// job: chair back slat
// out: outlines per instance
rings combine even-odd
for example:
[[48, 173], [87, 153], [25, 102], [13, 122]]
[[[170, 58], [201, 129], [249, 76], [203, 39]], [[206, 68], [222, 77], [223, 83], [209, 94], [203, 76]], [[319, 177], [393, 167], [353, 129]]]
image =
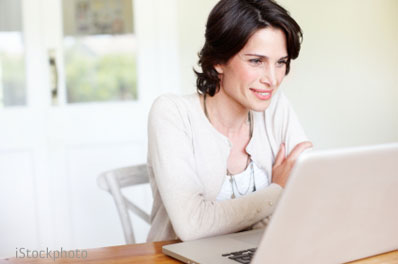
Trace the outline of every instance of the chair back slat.
[[126, 198], [121, 191], [122, 188], [134, 186], [142, 184], [149, 183], [149, 181], [146, 164], [137, 165], [123, 168], [120, 168], [102, 173], [98, 176], [97, 181], [98, 186], [112, 195], [115, 204], [119, 215], [122, 226], [126, 244], [135, 244], [135, 238], [131, 219], [129, 214], [129, 210], [149, 224], [150, 222], [150, 215], [137, 206], [131, 201]]
[[125, 168], [117, 169], [115, 172], [118, 181], [121, 188], [132, 186], [140, 184], [148, 183], [149, 181], [148, 175], [147, 168], [146, 164], [140, 164], [142, 165], [138, 165]]
[[142, 219], [149, 224], [150, 224], [150, 217], [147, 213], [125, 198], [125, 202], [129, 210], [133, 211], [134, 213]]

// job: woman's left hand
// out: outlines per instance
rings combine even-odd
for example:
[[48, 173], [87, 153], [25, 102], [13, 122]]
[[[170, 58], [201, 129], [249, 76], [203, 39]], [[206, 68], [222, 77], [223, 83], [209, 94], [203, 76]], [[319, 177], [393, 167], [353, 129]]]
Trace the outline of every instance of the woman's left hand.
[[285, 187], [287, 181], [291, 171], [297, 159], [302, 152], [307, 149], [313, 147], [312, 143], [309, 141], [298, 143], [286, 158], [285, 153], [286, 152], [284, 143], [281, 144], [281, 147], [278, 153], [272, 169], [272, 183], [276, 183], [284, 187]]

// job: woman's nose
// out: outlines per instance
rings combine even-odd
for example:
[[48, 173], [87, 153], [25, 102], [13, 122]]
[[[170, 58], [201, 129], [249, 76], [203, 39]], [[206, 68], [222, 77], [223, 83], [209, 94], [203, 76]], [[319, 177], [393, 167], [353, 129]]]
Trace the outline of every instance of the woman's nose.
[[269, 87], [273, 87], [277, 86], [277, 81], [276, 70], [274, 66], [268, 66], [270, 65], [266, 66], [264, 70], [263, 69], [263, 74], [260, 80], [260, 82], [265, 84]]

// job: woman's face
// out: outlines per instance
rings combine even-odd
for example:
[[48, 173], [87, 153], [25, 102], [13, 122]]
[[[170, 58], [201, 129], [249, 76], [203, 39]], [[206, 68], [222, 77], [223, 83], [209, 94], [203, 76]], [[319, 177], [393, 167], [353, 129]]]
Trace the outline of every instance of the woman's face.
[[246, 109], [250, 109], [256, 111], [263, 111], [269, 106], [272, 96], [275, 94], [285, 75], [286, 69], [286, 65], [288, 58], [285, 35], [282, 30], [276, 28], [268, 27], [269, 28], [260, 29], [253, 34], [244, 47], [225, 64], [216, 65], [215, 68], [220, 75], [221, 80], [219, 93], [227, 96], [231, 98], [231, 102], [235, 103]]

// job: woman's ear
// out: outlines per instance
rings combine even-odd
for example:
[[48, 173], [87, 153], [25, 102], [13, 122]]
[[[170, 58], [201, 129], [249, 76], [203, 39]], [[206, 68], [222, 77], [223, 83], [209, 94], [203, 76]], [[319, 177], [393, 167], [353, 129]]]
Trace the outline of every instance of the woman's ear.
[[214, 69], [216, 70], [218, 74], [223, 74], [223, 68], [221, 64], [216, 64], [218, 65], [214, 65]]

